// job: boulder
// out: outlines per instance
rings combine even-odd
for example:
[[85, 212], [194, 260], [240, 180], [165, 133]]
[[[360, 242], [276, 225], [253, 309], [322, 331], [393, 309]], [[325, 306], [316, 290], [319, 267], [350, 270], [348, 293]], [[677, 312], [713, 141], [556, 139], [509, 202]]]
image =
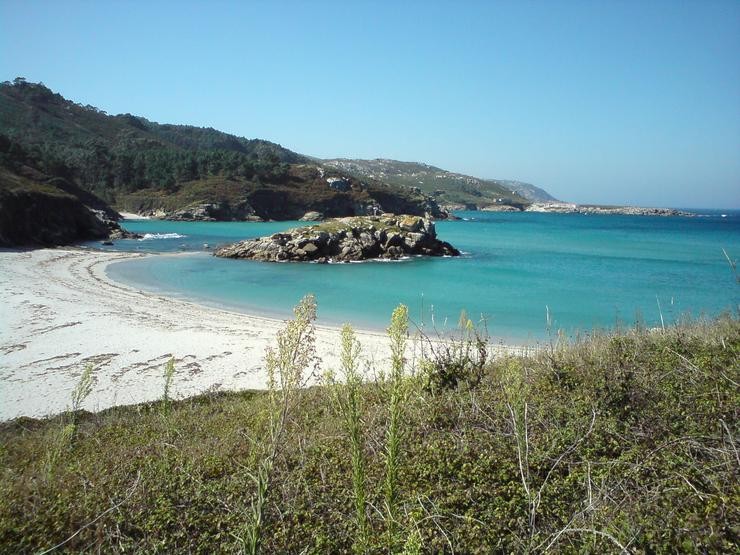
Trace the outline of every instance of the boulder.
[[398, 226], [403, 230], [411, 232], [416, 232], [424, 227], [424, 219], [420, 217], [414, 216], [405, 216], [399, 220]]
[[299, 220], [300, 221], [319, 221], [323, 220], [323, 216], [324, 215], [319, 212], [315, 211], [309, 211], [304, 214]]

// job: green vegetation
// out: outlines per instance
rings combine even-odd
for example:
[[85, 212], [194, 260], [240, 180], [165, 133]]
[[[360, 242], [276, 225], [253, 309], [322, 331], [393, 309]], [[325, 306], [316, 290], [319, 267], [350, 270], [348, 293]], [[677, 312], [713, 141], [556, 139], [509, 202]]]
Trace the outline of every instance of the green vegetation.
[[355, 511], [356, 529], [353, 548], [356, 553], [366, 552], [369, 538], [368, 529], [367, 506], [366, 460], [364, 449], [363, 418], [364, 408], [362, 391], [363, 377], [359, 367], [360, 363], [361, 344], [357, 340], [350, 324], [345, 324], [342, 329], [341, 342], [341, 378], [343, 382], [337, 382], [337, 374], [332, 370], [327, 370], [327, 389], [342, 419], [344, 430], [350, 441], [350, 450], [352, 473], [352, 491]]
[[559, 340], [528, 358], [479, 352], [478, 333], [464, 320], [456, 348], [440, 349], [436, 341], [422, 341], [423, 349], [405, 336], [407, 313], [399, 307], [390, 326], [393, 358], [367, 370], [382, 379], [364, 383], [358, 364], [359, 350], [349, 327], [343, 332], [341, 367], [325, 386], [299, 387], [316, 364], [311, 331], [315, 307], [309, 298], [302, 303], [267, 358], [272, 383], [269, 391], [211, 394], [172, 403], [166, 420], [159, 402], [111, 409], [95, 414], [76, 412], [76, 437], [56, 460], [52, 474], [45, 471], [44, 459], [68, 414], [45, 420], [20, 419], [0, 425], [0, 552], [43, 552], [53, 547], [70, 552], [224, 552], [244, 550], [270, 553], [425, 552], [705, 553], [737, 551], [740, 504], [737, 409], [740, 404], [740, 320], [727, 316], [712, 322], [685, 323], [662, 330], [633, 329], [570, 342]]
[[170, 358], [170, 360], [166, 363], [163, 376], [164, 380], [162, 399], [162, 403], [164, 414], [168, 415], [170, 411], [171, 401], [172, 401], [171, 394], [172, 385], [175, 373], [175, 362], [174, 358]]
[[403, 436], [402, 421], [404, 414], [404, 406], [408, 400], [405, 371], [405, 364], [406, 344], [408, 332], [408, 310], [405, 305], [401, 305], [394, 310], [388, 331], [391, 353], [391, 368], [385, 385], [387, 389], [388, 419], [386, 431], [384, 497], [387, 516], [388, 542], [388, 550], [393, 552], [396, 541], [396, 532], [398, 520], [399, 472], [401, 444]]
[[277, 145], [264, 141], [239, 138], [212, 129], [158, 124], [130, 115], [110, 116], [91, 106], [82, 106], [66, 100], [43, 85], [17, 80], [0, 85], [0, 130], [11, 142], [10, 153], [19, 146], [30, 152], [47, 174], [73, 181], [108, 202], [115, 202], [117, 196], [146, 188], [175, 191], [178, 183], [196, 180], [214, 175], [238, 176], [278, 181], [286, 175], [288, 163], [303, 161], [302, 157]]
[[66, 413], [64, 418], [59, 422], [58, 432], [54, 438], [53, 436], [46, 452], [45, 465], [47, 476], [51, 476], [55, 470], [57, 464], [60, 460], [71, 447], [76, 435], [79, 415], [82, 404], [86, 398], [90, 395], [94, 381], [92, 373], [94, 368], [91, 364], [84, 369], [78, 382], [72, 393], [70, 410]]
[[119, 229], [114, 220], [117, 215], [102, 201], [90, 193], [61, 177], [51, 177], [42, 171], [42, 164], [33, 153], [0, 134], [0, 247], [10, 247], [20, 245], [54, 245], [107, 237], [112, 232]]
[[84, 191], [100, 205], [126, 211], [162, 211], [169, 213], [209, 204], [216, 205], [210, 217], [222, 220], [242, 220], [248, 217], [282, 220], [299, 218], [309, 211], [318, 211], [327, 216], [344, 216], [365, 213], [366, 208], [380, 203], [387, 212], [422, 214], [428, 211], [442, 217], [434, 201], [422, 195], [378, 181], [366, 182], [348, 178], [344, 189], [338, 190], [329, 186], [327, 179], [339, 175], [302, 156], [271, 142], [234, 136], [209, 128], [160, 124], [128, 114], [112, 116], [91, 106], [83, 106], [65, 99], [42, 84], [29, 83], [20, 78], [10, 82], [0, 83], [0, 166], [17, 174], [32, 169], [38, 181], [61, 180]]
[[0, 195], [13, 194], [20, 192], [30, 192], [49, 195], [65, 197], [71, 197], [71, 195], [51, 184], [31, 180], [27, 177], [16, 174], [4, 167], [0, 167]]
[[499, 204], [507, 204], [519, 207], [529, 204], [533, 201], [549, 201], [555, 199], [546, 192], [532, 185], [520, 182], [483, 179], [447, 171], [427, 164], [383, 159], [368, 160], [354, 159], [334, 159], [325, 161], [328, 165], [349, 173], [363, 179], [378, 179], [390, 184], [406, 188], [416, 188], [435, 197], [440, 204], [457, 205], [472, 205], [483, 207]]
[[253, 447], [257, 460], [256, 474], [249, 474], [256, 487], [244, 537], [239, 539], [243, 542], [243, 552], [257, 554], [261, 550], [266, 505], [274, 467], [283, 446], [283, 438], [294, 418], [295, 406], [303, 395], [303, 390], [310, 375], [310, 368], [315, 361], [315, 333], [313, 325], [316, 317], [316, 304], [312, 296], [306, 296], [295, 309], [295, 319], [287, 324], [284, 330], [277, 333], [277, 349], [268, 348], [266, 355], [266, 361], [268, 376], [268, 404], [262, 441], [254, 442]]

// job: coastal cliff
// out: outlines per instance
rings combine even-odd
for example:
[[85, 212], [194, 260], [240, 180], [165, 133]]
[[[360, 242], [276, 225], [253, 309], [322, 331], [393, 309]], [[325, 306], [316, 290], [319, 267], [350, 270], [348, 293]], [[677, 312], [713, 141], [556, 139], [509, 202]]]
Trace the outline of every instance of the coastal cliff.
[[247, 240], [221, 247], [214, 252], [214, 256], [278, 262], [347, 262], [371, 259], [396, 259], [412, 255], [443, 256], [457, 256], [461, 253], [449, 243], [437, 239], [434, 223], [429, 219], [407, 215], [385, 215], [383, 216], [353, 217], [328, 220], [318, 225], [296, 228], [267, 237]]
[[0, 247], [52, 246], [73, 244], [82, 241], [127, 238], [137, 236], [122, 229], [117, 222], [118, 214], [97, 199], [60, 179], [48, 179], [30, 167], [23, 167], [15, 171], [0, 166]]

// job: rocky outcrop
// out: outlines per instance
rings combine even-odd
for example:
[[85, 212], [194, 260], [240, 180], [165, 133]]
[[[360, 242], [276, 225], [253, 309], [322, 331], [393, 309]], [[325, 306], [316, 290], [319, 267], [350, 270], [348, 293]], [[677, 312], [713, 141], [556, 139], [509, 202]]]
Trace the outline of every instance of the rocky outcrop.
[[364, 212], [357, 210], [355, 214], [381, 214], [385, 212], [396, 214], [411, 214], [424, 217], [428, 219], [449, 219], [449, 213], [440, 206], [434, 198], [428, 195], [408, 189], [406, 197], [389, 190], [377, 189], [371, 192], [375, 203], [367, 207]]
[[534, 203], [527, 207], [526, 211], [531, 212], [554, 213], [572, 213], [604, 215], [658, 216], [693, 216], [692, 213], [669, 208], [652, 208], [629, 206], [611, 206], [581, 205], [557, 202], [558, 203]]
[[324, 219], [324, 215], [319, 212], [315, 211], [309, 211], [300, 218], [299, 221], [320, 221]]
[[257, 216], [253, 207], [248, 202], [243, 202], [233, 206], [225, 202], [218, 203], [203, 203], [194, 205], [189, 207], [164, 214], [164, 219], [179, 221], [264, 221], [261, 217]]
[[25, 166], [16, 168], [0, 167], [0, 247], [31, 247], [65, 245], [91, 240], [105, 240], [109, 238], [125, 238], [137, 236], [122, 229], [117, 222], [119, 215], [100, 199], [89, 193], [81, 190], [73, 184], [61, 179], [50, 179], [38, 170]]
[[482, 211], [491, 212], [520, 212], [523, 211], [519, 208], [514, 206], [503, 204], [494, 204], [481, 208]]
[[471, 203], [455, 203], [451, 204], [447, 204], [441, 205], [442, 209], [448, 212], [457, 211], [475, 211], [479, 210], [478, 205]]
[[519, 212], [523, 211], [523, 207], [520, 205], [513, 205], [502, 203], [487, 204], [480, 206], [470, 203], [466, 203], [464, 204], [451, 204], [443, 205], [442, 208], [450, 213], [454, 211], [474, 211], [497, 212]]
[[115, 220], [109, 218], [99, 210], [91, 209], [81, 203], [77, 198], [63, 194], [50, 194], [38, 191], [1, 191], [0, 196], [0, 247], [39, 246], [67, 245], [83, 241], [139, 237], [122, 229]]
[[247, 240], [221, 247], [214, 252], [214, 256], [280, 262], [294, 261], [299, 262], [348, 262], [379, 258], [386, 259], [396, 259], [412, 255], [443, 256], [456, 256], [461, 253], [449, 243], [437, 239], [434, 223], [430, 219], [406, 215], [383, 215], [332, 219], [317, 225], [293, 229], [267, 237]]
[[142, 238], [142, 235], [137, 233], [128, 231], [120, 227], [120, 225], [115, 221], [109, 229], [108, 240], [110, 241], [122, 239], [138, 239]]

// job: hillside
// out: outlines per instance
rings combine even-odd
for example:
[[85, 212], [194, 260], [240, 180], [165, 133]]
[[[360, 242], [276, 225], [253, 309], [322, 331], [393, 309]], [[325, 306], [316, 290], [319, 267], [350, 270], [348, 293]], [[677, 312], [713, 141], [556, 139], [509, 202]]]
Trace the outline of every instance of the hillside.
[[28, 153], [16, 146], [9, 152], [10, 144], [6, 137], [0, 135], [0, 247], [29, 246], [52, 246], [125, 235], [116, 222], [119, 215], [98, 198], [60, 177], [51, 177], [43, 172]]
[[19, 148], [26, 150], [48, 176], [63, 178], [120, 210], [149, 211], [167, 216], [235, 220], [253, 218], [282, 220], [297, 218], [309, 211], [317, 211], [327, 216], [361, 215], [379, 210], [445, 217], [434, 201], [421, 193], [395, 187], [376, 180], [366, 182], [322, 167], [305, 157], [268, 141], [241, 138], [209, 128], [160, 124], [129, 114], [112, 116], [91, 106], [83, 106], [70, 101], [41, 84], [29, 83], [20, 78], [0, 84], [0, 131], [9, 141], [8, 154]]
[[433, 196], [441, 205], [465, 205], [480, 208], [502, 204], [521, 207], [532, 202], [555, 200], [547, 192], [533, 185], [516, 181], [487, 180], [447, 171], [426, 164], [383, 159], [366, 160], [356, 159], [333, 159], [324, 161], [327, 165], [363, 178], [375, 178], [391, 184], [409, 188], [416, 188]]
[[[511, 180], [494, 180], [502, 186], [511, 190], [521, 196], [532, 202], [557, 202], [558, 200], [543, 189], [529, 183]], [[492, 180], [486, 180], [490, 182]]]

